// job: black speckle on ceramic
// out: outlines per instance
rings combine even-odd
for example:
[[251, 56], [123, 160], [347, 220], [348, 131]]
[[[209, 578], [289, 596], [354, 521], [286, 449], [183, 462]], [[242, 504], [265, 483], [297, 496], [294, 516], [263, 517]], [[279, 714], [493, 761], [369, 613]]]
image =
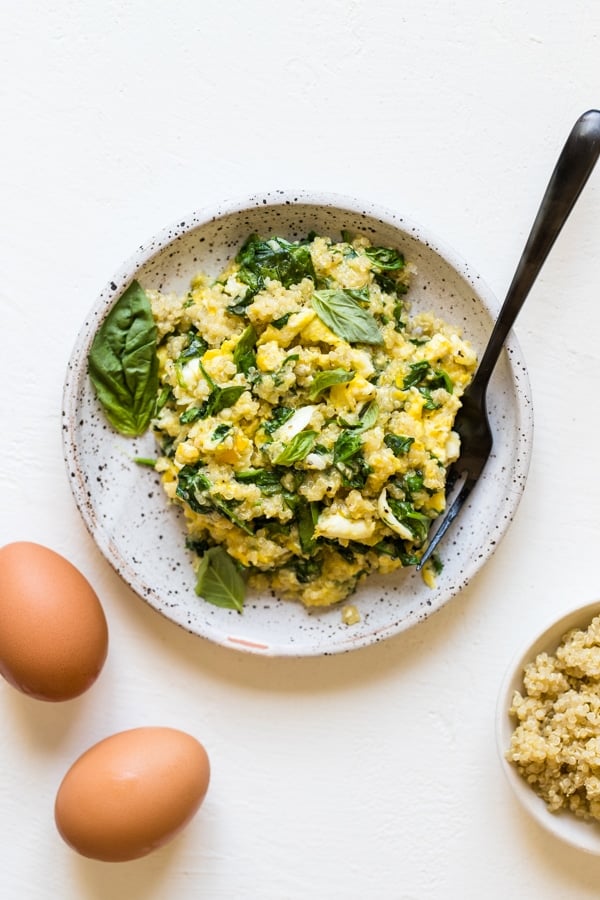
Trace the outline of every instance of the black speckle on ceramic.
[[63, 397], [63, 449], [71, 487], [83, 520], [103, 554], [130, 587], [152, 607], [188, 631], [230, 648], [268, 655], [304, 656], [339, 653], [374, 643], [422, 622], [461, 590], [492, 554], [511, 522], [524, 488], [530, 460], [533, 425], [530, 387], [523, 357], [514, 335], [509, 336], [506, 351], [496, 367], [487, 395], [495, 449], [474, 492], [442, 544], [444, 567], [435, 589], [427, 588], [419, 574], [412, 570], [367, 580], [352, 598], [362, 618], [355, 626], [343, 625], [339, 608], [309, 612], [299, 604], [281, 601], [269, 594], [249, 597], [243, 615], [211, 606], [196, 596], [190, 555], [185, 548], [185, 528], [180, 512], [166, 501], [156, 473], [133, 462], [135, 457], [156, 455], [151, 433], [133, 441], [117, 434], [109, 427], [94, 397], [87, 374], [87, 354], [96, 329], [118, 297], [134, 277], [147, 288], [184, 292], [196, 271], [219, 272], [251, 232], [299, 239], [311, 231], [339, 238], [343, 229], [367, 234], [374, 243], [398, 247], [417, 269], [410, 295], [412, 310], [430, 311], [461, 327], [480, 355], [488, 339], [499, 304], [484, 283], [457, 254], [413, 222], [379, 207], [332, 194], [277, 191], [186, 215], [146, 244], [117, 272], [95, 302], [79, 334], [68, 365]]

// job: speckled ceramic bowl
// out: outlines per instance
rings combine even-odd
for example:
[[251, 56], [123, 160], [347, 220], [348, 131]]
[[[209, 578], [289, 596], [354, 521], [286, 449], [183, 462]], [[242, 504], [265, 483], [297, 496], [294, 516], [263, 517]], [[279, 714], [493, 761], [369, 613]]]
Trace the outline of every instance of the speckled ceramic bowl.
[[311, 231], [340, 238], [342, 229], [365, 233], [375, 244], [397, 246], [418, 269], [410, 295], [413, 310], [430, 310], [461, 327], [480, 353], [487, 342], [499, 304], [475, 272], [452, 251], [404, 216], [353, 199], [325, 194], [275, 192], [199, 211], [183, 218], [141, 247], [110, 281], [92, 307], [79, 334], [68, 367], [64, 391], [63, 429], [64, 453], [74, 497], [87, 526], [104, 555], [125, 580], [150, 605], [187, 630], [229, 647], [270, 655], [320, 655], [346, 651], [380, 641], [422, 621], [454, 596], [489, 558], [510, 523], [522, 493], [528, 469], [532, 432], [530, 389], [524, 361], [514, 335], [496, 368], [489, 391], [490, 414], [495, 436], [495, 450], [476, 489], [443, 543], [444, 568], [435, 590], [426, 587], [420, 574], [408, 569], [387, 577], [373, 577], [361, 586], [353, 598], [361, 616], [359, 624], [343, 625], [339, 608], [308, 613], [302, 606], [269, 596], [249, 596], [243, 615], [207, 604], [196, 597], [190, 557], [184, 546], [184, 523], [177, 510], [166, 503], [156, 474], [135, 464], [132, 457], [155, 455], [152, 434], [133, 441], [112, 432], [97, 404], [87, 376], [87, 356], [94, 333], [115, 300], [134, 277], [144, 286], [181, 292], [188, 289], [190, 278], [198, 269], [217, 274], [250, 233], [279, 234], [293, 240]]
[[568, 612], [548, 625], [515, 656], [506, 673], [499, 693], [496, 714], [496, 735], [501, 764], [509, 784], [522, 807], [544, 828], [562, 841], [589, 853], [600, 854], [600, 824], [584, 821], [566, 810], [556, 813], [550, 812], [543, 799], [538, 796], [521, 776], [514, 765], [506, 760], [506, 752], [509, 748], [514, 725], [509, 713], [515, 690], [523, 691], [523, 675], [525, 666], [534, 660], [539, 653], [545, 652], [553, 654], [567, 632], [574, 628], [587, 628], [594, 617], [600, 614], [600, 602], [596, 601]]

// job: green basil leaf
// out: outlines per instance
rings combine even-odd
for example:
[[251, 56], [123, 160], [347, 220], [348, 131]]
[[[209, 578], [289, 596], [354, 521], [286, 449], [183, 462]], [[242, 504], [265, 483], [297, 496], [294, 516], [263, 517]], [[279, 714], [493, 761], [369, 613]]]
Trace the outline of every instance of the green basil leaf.
[[215, 415], [219, 412], [234, 405], [247, 388], [243, 385], [236, 385], [217, 389], [219, 392], [213, 401], [210, 414]]
[[275, 461], [275, 465], [281, 465], [288, 466], [305, 458], [311, 450], [316, 437], [317, 432], [310, 430], [305, 430], [298, 433], [278, 456]]
[[111, 425], [119, 432], [128, 436], [137, 436], [145, 432], [155, 411], [158, 386], [157, 332], [148, 298], [144, 290], [137, 281], [133, 281], [115, 304], [95, 334], [88, 357], [89, 375], [97, 397]]
[[376, 401], [372, 400], [364, 406], [359, 415], [359, 422], [355, 429], [359, 433], [366, 431], [373, 427], [376, 423], [379, 415], [379, 407]]
[[363, 308], [356, 300], [343, 290], [323, 289], [313, 293], [311, 303], [319, 319], [339, 337], [350, 343], [361, 343], [378, 345], [383, 343], [383, 338], [377, 322], [370, 312]]
[[408, 453], [415, 439], [409, 436], [396, 435], [391, 433], [384, 436], [384, 443], [397, 457], [402, 456]]
[[183, 417], [189, 414], [190, 418], [185, 421], [194, 421], [199, 418], [205, 419], [216, 415], [221, 411], [234, 405], [242, 394], [247, 388], [243, 385], [233, 385], [224, 388], [217, 386], [213, 388], [207, 400], [199, 407], [192, 408], [188, 410], [180, 416], [180, 421], [183, 421]]
[[355, 423], [348, 422], [341, 417], [338, 418], [338, 422], [342, 427], [350, 429], [358, 434], [366, 431], [373, 427], [376, 423], [379, 415], [379, 407], [376, 401], [373, 400], [366, 403], [361, 410], [358, 416], [358, 421]]
[[241, 613], [243, 609], [245, 594], [245, 585], [244, 580], [234, 560], [220, 547], [213, 547], [205, 552], [200, 562], [197, 572], [196, 593], [206, 601], [216, 606], [223, 608], [234, 609]]
[[354, 377], [355, 373], [339, 368], [319, 372], [315, 376], [309, 392], [309, 396], [311, 400], [315, 400], [322, 392], [331, 387], [338, 384], [349, 383]]

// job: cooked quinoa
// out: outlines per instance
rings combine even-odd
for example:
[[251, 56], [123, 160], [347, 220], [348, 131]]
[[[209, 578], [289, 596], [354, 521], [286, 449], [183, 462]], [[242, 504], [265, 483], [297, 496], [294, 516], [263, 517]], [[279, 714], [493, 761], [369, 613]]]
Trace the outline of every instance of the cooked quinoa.
[[459, 437], [452, 429], [462, 394], [476, 367], [475, 352], [457, 329], [431, 313], [410, 314], [407, 301], [412, 267], [396, 249], [373, 247], [365, 237], [345, 235], [340, 241], [318, 235], [290, 243], [279, 237], [264, 239], [252, 235], [218, 278], [199, 273], [184, 296], [147, 290], [158, 332], [160, 407], [153, 425], [161, 452], [157, 465], [167, 496], [184, 509], [188, 532], [188, 547], [194, 551], [201, 584], [211, 548], [220, 547], [242, 572], [249, 586], [315, 607], [342, 602], [370, 572], [388, 573], [417, 562], [431, 521], [445, 509], [446, 468], [459, 456]]
[[509, 713], [517, 722], [506, 757], [554, 813], [564, 808], [587, 820], [600, 820], [600, 615], [585, 630], [573, 629], [565, 635], [554, 654], [541, 653], [523, 671], [524, 692], [515, 692]]

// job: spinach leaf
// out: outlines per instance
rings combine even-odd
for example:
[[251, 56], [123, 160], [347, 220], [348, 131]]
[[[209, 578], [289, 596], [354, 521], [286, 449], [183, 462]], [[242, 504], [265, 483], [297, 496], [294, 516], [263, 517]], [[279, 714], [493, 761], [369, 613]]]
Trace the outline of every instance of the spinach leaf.
[[444, 565], [443, 561], [437, 553], [433, 553], [431, 556], [429, 561], [434, 572], [434, 574], [439, 575], [443, 571]]
[[364, 487], [371, 469], [364, 459], [362, 452], [362, 442], [359, 429], [350, 429], [341, 433], [334, 444], [333, 462], [342, 477], [342, 484], [346, 487], [358, 489]]
[[394, 325], [394, 329], [398, 332], [402, 332], [405, 328], [406, 324], [403, 317], [404, 313], [404, 305], [402, 301], [399, 301], [395, 303], [393, 310]]
[[275, 461], [275, 465], [289, 466], [296, 462], [303, 460], [311, 450], [316, 437], [317, 432], [310, 430], [304, 430], [295, 435], [290, 442], [278, 456]]
[[359, 432], [349, 429], [341, 432], [334, 445], [334, 453], [333, 457], [335, 465], [339, 462], [346, 462], [355, 456], [361, 450], [362, 442]]
[[429, 362], [425, 360], [422, 360], [418, 362], [410, 364], [408, 374], [404, 377], [403, 384], [403, 389], [406, 390], [411, 387], [416, 386], [422, 383], [431, 370]]
[[255, 347], [257, 338], [257, 334], [253, 325], [249, 325], [242, 333], [234, 350], [233, 359], [238, 371], [247, 375], [250, 369], [256, 367], [256, 362]]
[[379, 247], [369, 247], [364, 250], [365, 254], [380, 271], [396, 271], [404, 268], [405, 262], [403, 255], [396, 250], [391, 248]]
[[353, 298], [346, 291], [339, 289], [322, 289], [314, 292], [311, 299], [312, 306], [320, 320], [339, 337], [350, 343], [361, 343], [379, 345], [383, 343], [383, 338], [376, 319]]
[[431, 523], [431, 519], [423, 513], [418, 512], [410, 502], [406, 501], [400, 501], [388, 496], [388, 502], [393, 515], [412, 533], [414, 541], [421, 544], [426, 540]]
[[303, 242], [289, 242], [280, 237], [274, 237], [265, 241], [254, 233], [247, 240], [237, 254], [236, 261], [240, 266], [236, 276], [247, 286], [246, 295], [227, 309], [235, 314], [244, 314], [247, 307], [252, 301], [255, 295], [264, 287], [266, 278], [280, 281], [286, 289], [308, 277], [316, 283], [316, 278], [309, 247]]
[[196, 329], [191, 329], [188, 333], [188, 343], [181, 353], [176, 362], [181, 364], [194, 358], [202, 357], [208, 348], [208, 344]]
[[207, 492], [211, 485], [209, 480], [199, 467], [194, 467], [190, 465], [184, 465], [179, 472], [177, 479], [176, 495], [187, 503], [192, 511], [199, 513], [205, 513], [211, 509], [211, 499]]
[[201, 418], [205, 418], [204, 413], [204, 405], [197, 407], [191, 407], [184, 411], [179, 417], [179, 422], [182, 424], [189, 424], [194, 422]]
[[362, 452], [345, 463], [338, 463], [336, 466], [341, 475], [342, 485], [347, 488], [362, 489], [365, 485], [369, 475], [372, 470], [363, 457]]
[[235, 302], [227, 306], [226, 309], [228, 313], [241, 317], [246, 316], [247, 307], [251, 304], [255, 296], [259, 289], [258, 285], [255, 291], [248, 289], [242, 298], [236, 298]]
[[223, 423], [216, 427], [214, 431], [211, 436], [212, 440], [215, 441], [222, 442], [227, 434], [231, 429], [231, 425]]
[[425, 401], [423, 408], [427, 410], [435, 410], [440, 408], [442, 404], [438, 402], [434, 401], [430, 389], [423, 386], [419, 386], [418, 389], [422, 396], [424, 397]]
[[212, 547], [204, 553], [197, 570], [196, 593], [206, 601], [218, 607], [234, 609], [241, 613], [243, 609], [245, 593], [245, 585], [244, 580], [235, 562], [222, 547]]
[[207, 540], [198, 538], [194, 538], [187, 536], [185, 540], [185, 547], [199, 556], [203, 555], [211, 546]]
[[281, 485], [279, 476], [275, 471], [266, 469], [249, 469], [235, 472], [234, 476], [236, 480], [242, 483], [249, 483], [257, 485], [263, 494], [270, 495], [277, 493], [281, 491]]
[[234, 511], [235, 502], [227, 500], [217, 494], [210, 494], [211, 483], [201, 470], [201, 468], [185, 464], [179, 472], [177, 481], [176, 494], [179, 498], [185, 501], [193, 512], [205, 514], [214, 509], [226, 517], [234, 524], [248, 534], [254, 533], [248, 523], [238, 517]]
[[270, 324], [278, 330], [281, 330], [287, 323], [292, 314], [293, 313], [289, 312], [274, 320], [272, 320]]
[[319, 513], [319, 508], [316, 502], [300, 503], [298, 510], [297, 517], [298, 535], [301, 549], [304, 554], [311, 554], [315, 546], [314, 532]]
[[407, 472], [403, 479], [406, 492], [410, 494], [423, 490], [424, 484], [424, 480], [422, 472], [418, 470]]
[[172, 395], [172, 391], [171, 387], [167, 385], [160, 392], [157, 396], [153, 416], [154, 417], [158, 416], [159, 413]]
[[413, 437], [398, 435], [390, 433], [384, 436], [384, 443], [397, 457], [405, 455], [408, 453], [415, 439]]
[[376, 271], [373, 276], [375, 282], [383, 293], [394, 295], [398, 293], [398, 284], [394, 278], [394, 277], [384, 272]]
[[321, 560], [314, 558], [305, 559], [301, 558], [294, 562], [294, 569], [298, 582], [302, 583], [306, 583], [314, 580], [320, 576], [322, 569], [322, 564]]
[[299, 359], [299, 354], [288, 354], [283, 361], [279, 369], [274, 372], [273, 376], [273, 380], [275, 385], [280, 385], [283, 381], [283, 379], [286, 373], [286, 367], [295, 362]]
[[115, 304], [95, 334], [88, 357], [89, 376], [98, 399], [108, 420], [117, 431], [127, 436], [137, 436], [145, 432], [155, 411], [158, 386], [157, 332], [148, 298], [144, 290], [137, 281], [133, 281]]
[[[297, 242], [289, 242], [281, 237], [273, 237], [263, 242], [255, 233], [246, 242], [238, 253], [237, 260], [240, 264], [240, 276], [244, 283], [251, 283], [255, 279], [263, 284], [266, 278], [277, 280], [286, 288], [299, 283], [307, 276], [316, 282], [316, 278], [309, 247], [305, 244]], [[247, 282], [242, 275], [251, 277]]]
[[428, 380], [428, 386], [430, 390], [441, 388], [445, 389], [448, 393], [453, 394], [453, 382], [450, 376], [445, 370], [440, 369], [432, 372], [431, 376]]
[[[445, 389], [448, 393], [453, 393], [453, 382], [449, 375], [442, 369], [434, 370], [428, 361], [424, 360], [410, 364], [408, 373], [403, 380], [403, 390], [415, 386], [423, 392], [424, 396], [430, 396], [431, 391], [441, 388]], [[438, 408], [439, 404], [436, 406], [430, 406], [426, 408]]]
[[214, 416], [224, 409], [233, 406], [237, 401], [241, 395], [247, 388], [243, 386], [230, 386], [223, 388], [216, 386], [213, 389], [207, 400], [197, 407], [191, 407], [179, 416], [179, 420], [181, 424], [189, 424], [201, 419], [205, 419], [211, 416]]
[[214, 508], [247, 534], [253, 535], [254, 531], [250, 524], [236, 515], [234, 509], [238, 501], [228, 500], [217, 494], [213, 494], [210, 499]]
[[315, 400], [322, 392], [331, 387], [338, 384], [349, 383], [354, 377], [355, 373], [339, 368], [318, 372], [315, 376], [309, 392], [309, 396], [311, 400]]

